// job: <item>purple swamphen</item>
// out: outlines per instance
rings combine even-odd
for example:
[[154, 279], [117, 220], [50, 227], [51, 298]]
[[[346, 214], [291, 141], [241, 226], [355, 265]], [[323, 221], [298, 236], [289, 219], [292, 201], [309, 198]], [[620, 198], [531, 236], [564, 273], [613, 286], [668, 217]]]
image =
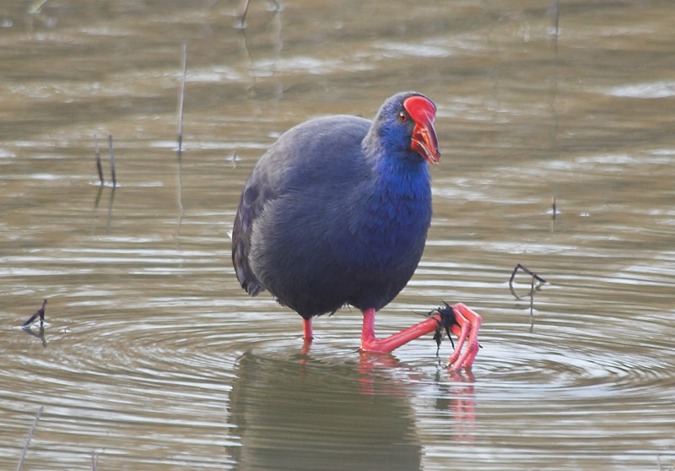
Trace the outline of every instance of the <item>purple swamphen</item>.
[[306, 345], [312, 340], [311, 317], [337, 311], [344, 305], [351, 305], [363, 311], [361, 351], [388, 352], [416, 338], [444, 327], [459, 336], [459, 343], [449, 361], [452, 369], [471, 366], [479, 348], [477, 335], [482, 318], [463, 304], [455, 304], [451, 309], [439, 310], [424, 321], [383, 339], [376, 339], [374, 331], [375, 313], [389, 303], [405, 286], [415, 271], [423, 252], [432, 213], [429, 165], [439, 162], [440, 154], [434, 124], [437, 107], [426, 97], [416, 92], [404, 92], [387, 99], [372, 122], [358, 117], [341, 115], [314, 119], [294, 127], [282, 135], [259, 160], [243, 190], [232, 233], [232, 257], [237, 277], [243, 288], [253, 297], [265, 288], [282, 304], [302, 315]]

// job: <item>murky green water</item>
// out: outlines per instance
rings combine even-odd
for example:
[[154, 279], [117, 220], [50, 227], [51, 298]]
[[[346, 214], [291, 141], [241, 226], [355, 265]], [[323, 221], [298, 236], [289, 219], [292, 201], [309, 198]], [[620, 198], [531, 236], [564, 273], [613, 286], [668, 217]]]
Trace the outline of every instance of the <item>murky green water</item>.
[[[246, 31], [235, 28], [242, 4], [225, 1], [164, 2], [139, 0], [87, 2], [49, 0], [37, 13], [29, 14], [29, 2], [4, 2], [0, 10], [0, 469], [16, 469], [37, 410], [44, 407], [25, 455], [23, 469], [51, 470], [126, 469], [425, 469], [666, 470], [675, 463], [675, 300], [675, 34], [672, 2], [561, 2], [557, 36], [550, 2], [279, 2], [251, 2]], [[432, 338], [418, 340], [385, 357], [358, 355], [361, 313], [348, 309], [315, 322], [316, 341], [308, 355], [301, 354], [301, 321], [266, 295], [249, 299], [238, 285], [231, 266], [228, 237], [241, 188], [258, 157], [288, 127], [317, 115], [342, 113], [372, 116], [386, 96], [416, 88], [436, 100], [442, 162], [432, 170], [435, 214], [425, 256], [409, 287], [377, 317], [381, 335], [408, 326], [442, 301], [466, 303], [484, 315], [481, 350], [471, 373], [451, 374], [439, 363]], [[109, 182], [107, 135], [113, 134], [119, 187], [99, 189], [94, 160], [94, 136], [98, 137]], [[184, 115], [185, 151], [176, 156], [177, 109], [183, 41], [188, 42], [188, 69]], [[517, 299], [509, 292], [508, 279], [518, 262], [550, 281], [535, 293], [530, 317], [529, 278], [520, 272], [516, 280]], [[18, 327], [45, 299], [49, 299], [44, 336], [27, 334]], [[451, 352], [447, 342], [441, 346], [441, 360]]]

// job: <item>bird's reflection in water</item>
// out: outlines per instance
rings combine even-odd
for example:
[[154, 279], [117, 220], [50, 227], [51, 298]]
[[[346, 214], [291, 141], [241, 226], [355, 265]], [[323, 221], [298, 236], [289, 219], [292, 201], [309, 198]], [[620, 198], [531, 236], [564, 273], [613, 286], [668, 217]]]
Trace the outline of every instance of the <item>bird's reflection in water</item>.
[[248, 352], [242, 356], [230, 400], [230, 419], [241, 446], [230, 449], [238, 469], [313, 470], [377, 469], [398, 470], [420, 469], [422, 449], [416, 430], [415, 417], [406, 384], [387, 375], [385, 370], [360, 366], [357, 362], [311, 358], [307, 362], [297, 355], [278, 356]]
[[[240, 359], [236, 378], [230, 397], [230, 421], [240, 446], [231, 448], [230, 452], [238, 469], [313, 470], [375, 469], [408, 470], [420, 469], [423, 450], [412, 401], [420, 374], [402, 365], [391, 355], [361, 354], [358, 362], [354, 359], [320, 357], [315, 355], [247, 352]], [[438, 394], [446, 397], [435, 404], [453, 419], [452, 427], [458, 432], [457, 439], [464, 440], [471, 435], [474, 410], [473, 377], [468, 373], [456, 373], [451, 378], [426, 379], [442, 387]]]
[[[453, 423], [455, 427], [455, 440], [471, 442], [475, 435], [475, 390], [474, 386], [475, 380], [473, 373], [470, 371], [458, 371], [443, 373], [439, 370], [436, 377], [437, 384], [448, 384], [448, 386], [442, 388], [444, 393], [440, 395], [436, 402], [436, 409], [440, 411], [448, 411], [453, 419]], [[450, 379], [449, 383], [444, 381], [443, 374]]]

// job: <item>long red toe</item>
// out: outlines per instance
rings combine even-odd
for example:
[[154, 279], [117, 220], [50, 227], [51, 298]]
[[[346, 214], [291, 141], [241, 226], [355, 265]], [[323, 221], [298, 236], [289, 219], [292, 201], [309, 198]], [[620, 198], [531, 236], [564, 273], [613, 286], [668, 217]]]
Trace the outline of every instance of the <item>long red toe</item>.
[[462, 303], [458, 303], [452, 306], [455, 316], [455, 322], [451, 329], [454, 334], [458, 336], [458, 343], [448, 362], [450, 369], [454, 371], [463, 368], [470, 368], [472, 365], [480, 347], [478, 340], [478, 334], [482, 321], [482, 317]]

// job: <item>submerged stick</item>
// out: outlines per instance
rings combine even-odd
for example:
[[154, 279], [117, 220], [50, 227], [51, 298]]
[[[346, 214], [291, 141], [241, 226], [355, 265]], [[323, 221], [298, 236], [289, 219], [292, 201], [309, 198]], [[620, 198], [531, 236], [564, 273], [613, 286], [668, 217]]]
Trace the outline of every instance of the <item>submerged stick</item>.
[[43, 411], [43, 406], [40, 406], [37, 412], [34, 420], [28, 435], [25, 442], [17, 469], [17, 471], [21, 471], [23, 466], [24, 461], [33, 436], [40, 418]]
[[44, 299], [42, 307], [37, 311], [25, 322], [20, 326], [25, 329], [30, 327], [35, 320], [39, 317], [40, 319], [40, 326], [42, 329], [44, 322], [45, 312], [47, 303], [47, 299]]
[[105, 184], [105, 180], [103, 174], [102, 166], [101, 161], [100, 151], [97, 134], [95, 137], [95, 160], [98, 174], [99, 178], [99, 183], [102, 188]]
[[247, 13], [249, 8], [250, 0], [245, 0], [244, 10], [243, 11], [239, 21], [236, 26], [237, 28], [241, 29], [245, 29], [246, 27], [246, 21]]
[[534, 317], [533, 313], [534, 307], [534, 302], [535, 282], [535, 278], [533, 275], [531, 278], [530, 300], [529, 310], [530, 318], [530, 332], [533, 332], [534, 324]]
[[183, 134], [183, 121], [184, 101], [186, 85], [187, 57], [187, 41], [184, 41], [183, 44], [182, 67], [182, 82], [179, 96], [178, 117], [178, 129], [177, 133], [178, 145], [178, 151], [181, 152], [182, 150]]
[[112, 188], [116, 188], [117, 184], [115, 164], [115, 160], [113, 144], [113, 139], [112, 134], [109, 134], [108, 139], [108, 143], [110, 158], [111, 169], [112, 183]]
[[518, 263], [514, 269], [510, 277], [509, 282], [509, 287], [512, 294], [518, 299], [522, 298], [516, 294], [513, 287], [513, 283], [518, 270], [521, 270], [530, 275], [532, 278], [531, 282], [533, 291], [535, 287], [534, 282], [535, 278], [540, 284], [548, 284], [547, 280], [543, 279], [542, 277], [535, 273], [530, 270], [522, 264]]
[[[539, 286], [542, 284], [548, 284], [548, 282], [540, 276], [527, 268], [519, 262], [514, 269], [509, 280], [509, 287], [513, 296], [518, 299], [522, 299], [522, 297], [517, 295], [513, 287], [513, 282], [518, 271], [521, 270], [530, 275], [530, 290], [528, 294], [530, 298], [529, 308], [530, 312], [530, 330], [532, 333], [534, 322], [533, 312], [534, 310], [534, 294]], [[536, 279], [537, 284], [534, 283]]]
[[553, 21], [553, 33], [557, 36], [559, 33], [559, 29], [560, 7], [560, 0], [553, 0], [553, 3], [551, 7], [551, 14]]

